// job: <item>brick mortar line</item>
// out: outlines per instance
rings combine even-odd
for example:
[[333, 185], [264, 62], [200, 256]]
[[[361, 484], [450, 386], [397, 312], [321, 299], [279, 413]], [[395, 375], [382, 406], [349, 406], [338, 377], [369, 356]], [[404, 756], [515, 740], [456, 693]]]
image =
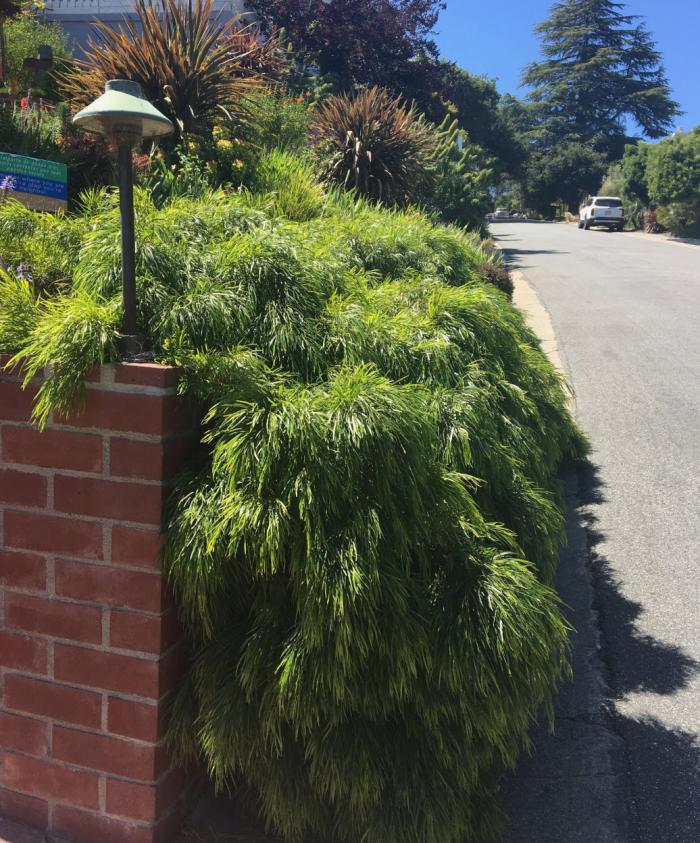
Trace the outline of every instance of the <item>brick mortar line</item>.
[[[140, 522], [117, 519], [106, 517], [53, 510], [49, 511], [44, 507], [32, 507], [15, 504], [6, 504], [2, 506], [6, 512], [17, 512], [27, 514], [39, 515], [43, 514], [53, 518], [61, 518], [68, 521], [79, 522], [88, 522], [111, 526], [122, 526], [137, 529], [148, 529], [155, 530], [161, 526], [161, 522]], [[46, 551], [33, 551], [29, 548], [19, 548], [7, 545], [7, 549], [23, 550], [29, 552], [46, 553]], [[54, 552], [51, 554], [63, 558], [63, 554]], [[91, 561], [82, 557], [82, 561]]]
[[[96, 776], [103, 775], [123, 781], [149, 785], [152, 781], [152, 779], [147, 780], [135, 778], [130, 778], [91, 767], [86, 767], [79, 764], [50, 756], [37, 756], [22, 750], [12, 749], [3, 750], [30, 760], [37, 760], [72, 770], [76, 772], [85, 772], [94, 774]], [[78, 728], [73, 724], [68, 724], [67, 728], [71, 731], [78, 731], [83, 734], [103, 737], [100, 733], [88, 731]], [[123, 740], [130, 743], [132, 739], [109, 735], [116, 740]], [[149, 744], [148, 747], [155, 750], [161, 746], [162, 744]], [[55, 724], [65, 728], [61, 724]], [[1, 837], [0, 841], [5, 842]]]
[[36, 475], [52, 479], [58, 477], [70, 477], [78, 479], [86, 479], [142, 486], [150, 488], [156, 488], [169, 485], [168, 482], [124, 475], [105, 474], [102, 472], [91, 472], [80, 470], [64, 468], [54, 468], [36, 465], [29, 463], [17, 463], [0, 460], [0, 470], [10, 470], [29, 475]]
[[[138, 442], [149, 442], [153, 443], [166, 442], [179, 437], [185, 437], [196, 434], [197, 428], [195, 424], [174, 430], [158, 433], [144, 433], [136, 431], [113, 429], [108, 429], [97, 427], [81, 427], [51, 422], [53, 423], [47, 424], [46, 429], [61, 432], [83, 433], [94, 435], [105, 435], [114, 438], [122, 438]], [[0, 421], [0, 424], [23, 426], [32, 426], [25, 422]]]
[[[158, 664], [163, 658], [182, 642], [177, 643], [162, 653], [150, 653], [146, 651], [126, 649], [96, 644], [82, 640], [61, 637], [13, 627], [4, 626], [2, 631], [15, 635], [20, 635], [24, 638], [46, 644], [53, 650], [54, 645], [74, 647], [104, 654], [122, 656], [151, 664]], [[53, 683], [66, 683], [68, 680], [58, 680], [53, 676], [53, 662], [51, 666], [51, 674], [47, 674], [45, 678]], [[108, 691], [108, 689], [95, 687], [95, 690]], [[40, 674], [32, 674], [39, 679]]]
[[111, 437], [108, 435], [101, 436], [102, 477], [107, 480], [111, 475]]
[[[25, 719], [51, 727], [47, 729], [47, 755], [35, 755], [30, 752], [11, 747], [4, 747], [2, 752], [10, 752], [26, 758], [45, 761], [70, 768], [102, 774], [119, 781], [144, 783], [149, 784], [151, 780], [147, 781], [131, 778], [115, 773], [104, 771], [56, 758], [52, 755], [53, 733], [53, 727], [57, 726], [68, 731], [76, 731], [82, 734], [102, 738], [107, 738], [133, 745], [138, 749], [152, 750], [154, 754], [166, 746], [165, 737], [157, 742], [146, 741], [112, 732], [95, 730], [80, 724], [58, 720], [49, 716], [32, 714], [16, 709], [2, 709], [12, 716], [21, 716]], [[164, 775], [163, 773], [153, 784], [161, 783]], [[0, 843], [5, 843], [4, 839], [0, 837]]]
[[[44, 561], [56, 560], [74, 563], [87, 564], [102, 568], [117, 570], [122, 570], [134, 573], [141, 573], [163, 574], [162, 569], [153, 567], [140, 567], [125, 563], [114, 562], [107, 560], [96, 560], [62, 554], [56, 557], [44, 555]], [[9, 585], [3, 585], [1, 590], [40, 597], [53, 596], [54, 592], [48, 590], [48, 580], [46, 588], [40, 589], [29, 587]], [[15, 553], [24, 553], [32, 555], [42, 555], [22, 548], [6, 547], [0, 543], [0, 551]], [[168, 610], [162, 610], [158, 613], [151, 612], [141, 609], [127, 609], [133, 612], [147, 614], [163, 614]], [[71, 602], [86, 602], [63, 596], [64, 600]], [[99, 606], [108, 604], [95, 604]]]
[[[112, 394], [141, 395], [160, 397], [178, 396], [178, 386], [160, 386], [148, 384], [135, 384], [121, 383], [116, 381], [110, 382], [95, 382], [89, 381], [84, 384], [87, 391], [108, 393]], [[36, 376], [26, 382], [23, 376], [10, 374], [0, 363], [0, 382], [17, 384], [23, 392], [30, 386], [41, 386], [46, 380], [46, 376]]]
[[[44, 430], [105, 438], [103, 437], [122, 439], [131, 441], [158, 444], [177, 438], [190, 436], [196, 433], [196, 425], [161, 433], [144, 433], [136, 431], [113, 429], [107, 429], [99, 427], [86, 427], [50, 422], [46, 426]], [[27, 420], [6, 419], [0, 418], [0, 427], [9, 427], [30, 430], [37, 433], [41, 433], [37, 425]]]
[[[6, 627], [1, 631], [13, 634], [19, 634], [31, 640], [46, 643], [51, 651], [49, 668], [52, 672], [46, 675], [30, 674], [38, 680], [42, 679], [53, 685], [65, 685], [67, 680], [59, 680], [54, 677], [54, 645], [74, 646], [99, 652], [108, 655], [116, 655], [131, 658], [135, 658], [139, 661], [158, 664], [164, 658], [160, 655], [141, 650], [132, 650], [97, 644], [91, 644], [83, 640], [59, 638], [12, 627]], [[109, 693], [108, 689], [100, 688], [94, 688], [98, 693]]]
[[[82, 557], [74, 557], [62, 554], [54, 559], [79, 564], [87, 564], [102, 568], [117, 570], [122, 570], [134, 573], [141, 573], [163, 574], [162, 569], [158, 568], [138, 567], [125, 563], [112, 562], [108, 560], [100, 560], [86, 559]], [[54, 596], [54, 592], [48, 590], [48, 582], [47, 587], [41, 590], [29, 587], [6, 585], [2, 586], [3, 590], [14, 593], [25, 594], [29, 596], [34, 595], [38, 597]], [[165, 614], [167, 610], [160, 610], [160, 612], [151, 612], [141, 609], [131, 609], [127, 607], [122, 607], [126, 610], [137, 613], [150, 615]], [[0, 551], [34, 554], [22, 548], [7, 547], [0, 545]], [[68, 602], [85, 602], [74, 598], [58, 595]], [[96, 603], [103, 606], [109, 604]], [[119, 607], [109, 606], [114, 609]]]
[[[10, 668], [0, 668], [0, 672], [10, 676], [17, 676], [31, 680], [45, 682], [51, 685], [72, 690], [91, 691], [95, 694], [117, 699], [121, 702], [141, 704], [157, 708], [171, 695], [172, 691], [167, 692], [157, 699], [152, 697], [145, 697], [135, 694], [130, 694], [126, 692], [69, 683], [65, 680], [50, 679], [44, 675], [40, 675]], [[45, 720], [50, 719], [45, 716], [27, 714], [27, 716]], [[125, 736], [120, 736], [127, 740], [141, 740]], [[155, 745], [160, 745], [165, 739], [163, 738]], [[109, 733], [119, 737], [117, 733]], [[74, 726], [76, 724], [66, 724]]]
[[[118, 613], [122, 612], [148, 619], [159, 620], [165, 620], [174, 610], [170, 608], [153, 611], [125, 606], [119, 606], [97, 601], [91, 601], [59, 594], [54, 592], [28, 593], [7, 589], [8, 593], [13, 594], [17, 593], [21, 596], [34, 597], [38, 600], [45, 601], [62, 605], [102, 609], [106, 612], [113, 612]], [[51, 638], [60, 642], [64, 640], [75, 641], [79, 639], [66, 639], [59, 636], [27, 630], [7, 627], [8, 630], [16, 631], [35, 636]], [[108, 623], [103, 615], [102, 624]], [[89, 644], [90, 642], [79, 641], [79, 643]]]
[[168, 387], [164, 387], [142, 384], [123, 384], [119, 383], [109, 384], [87, 382], [85, 385], [87, 391], [109, 393], [109, 394], [150, 396], [161, 397], [178, 396], [178, 386]]
[[98, 810], [100, 815], [106, 815], [106, 789], [107, 791], [106, 780], [107, 774], [103, 771], [101, 771], [98, 780]]

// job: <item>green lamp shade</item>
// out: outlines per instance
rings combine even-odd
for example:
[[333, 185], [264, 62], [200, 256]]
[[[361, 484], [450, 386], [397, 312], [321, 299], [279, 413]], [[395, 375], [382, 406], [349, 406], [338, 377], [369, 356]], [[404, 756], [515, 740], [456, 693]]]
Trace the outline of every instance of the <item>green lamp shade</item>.
[[175, 131], [172, 122], [149, 102], [142, 97], [140, 85], [136, 82], [125, 80], [111, 80], [105, 84], [105, 93], [73, 117], [73, 123], [86, 131], [106, 136], [129, 135], [144, 138], [150, 138], [167, 135]]

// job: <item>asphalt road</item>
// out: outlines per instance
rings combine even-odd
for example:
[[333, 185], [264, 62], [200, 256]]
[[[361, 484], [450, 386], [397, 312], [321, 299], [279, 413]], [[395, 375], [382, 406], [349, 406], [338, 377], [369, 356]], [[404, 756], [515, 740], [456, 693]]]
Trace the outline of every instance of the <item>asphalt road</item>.
[[[548, 786], [553, 805], [561, 789], [570, 789], [568, 828], [529, 831], [523, 826], [513, 839], [529, 843], [609, 840], [613, 843], [698, 843], [700, 839], [700, 248], [602, 230], [580, 231], [573, 224], [493, 223], [490, 230], [514, 266], [522, 271], [548, 311], [556, 333], [560, 352], [575, 392], [575, 415], [592, 442], [591, 467], [581, 476], [575, 515], [585, 535], [586, 554], [593, 573], [592, 607], [602, 630], [600, 652], [589, 646], [587, 654], [598, 659], [613, 712], [610, 722], [601, 727], [603, 760], [598, 768], [577, 771], [586, 755], [574, 751], [559, 782], [555, 771]], [[585, 830], [586, 818], [600, 803], [607, 832]], [[593, 670], [584, 653], [581, 672]], [[601, 818], [590, 816], [591, 830]]]

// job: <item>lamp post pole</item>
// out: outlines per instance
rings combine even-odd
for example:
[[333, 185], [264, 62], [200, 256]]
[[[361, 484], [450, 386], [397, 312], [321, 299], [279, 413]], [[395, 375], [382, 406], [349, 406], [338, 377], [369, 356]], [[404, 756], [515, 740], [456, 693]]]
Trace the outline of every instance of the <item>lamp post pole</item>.
[[137, 335], [137, 314], [132, 150], [144, 138], [162, 137], [175, 131], [172, 122], [142, 97], [140, 84], [127, 80], [109, 80], [105, 86], [105, 93], [73, 117], [74, 124], [89, 132], [107, 137], [116, 144], [118, 151], [118, 173], [120, 202], [123, 314], [120, 349], [124, 359], [138, 359], [144, 350], [144, 340]]
[[122, 288], [124, 313], [123, 311], [121, 350], [126, 359], [132, 358], [143, 352], [143, 342], [137, 335], [136, 302], [135, 239], [133, 186], [132, 146], [123, 142], [118, 145], [118, 168], [121, 224]]

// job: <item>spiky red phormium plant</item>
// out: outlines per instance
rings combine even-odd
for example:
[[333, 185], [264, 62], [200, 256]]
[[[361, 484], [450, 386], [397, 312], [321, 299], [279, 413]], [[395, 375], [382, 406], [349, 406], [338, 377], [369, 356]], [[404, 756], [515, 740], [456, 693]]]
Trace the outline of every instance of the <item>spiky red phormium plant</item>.
[[401, 205], [408, 203], [429, 176], [432, 164], [432, 156], [437, 140], [434, 128], [421, 117], [414, 106], [410, 106], [384, 89], [375, 87], [351, 96], [344, 94], [330, 98], [317, 110], [310, 133], [321, 164], [323, 180], [357, 192], [374, 200]]
[[65, 96], [76, 106], [83, 107], [103, 92], [106, 80], [117, 78], [126, 78], [140, 83], [144, 96], [172, 120], [180, 135], [197, 134], [207, 130], [219, 115], [243, 113], [246, 95], [262, 84], [264, 76], [275, 69], [281, 52], [276, 38], [263, 40], [253, 26], [242, 26], [236, 18], [225, 21], [213, 11], [213, 0], [196, 0], [187, 4], [181, 0], [135, 0], [136, 19], [126, 19], [117, 26], [102, 22], [96, 23], [96, 37], [89, 40], [84, 59], [77, 62], [61, 76], [59, 84]]

